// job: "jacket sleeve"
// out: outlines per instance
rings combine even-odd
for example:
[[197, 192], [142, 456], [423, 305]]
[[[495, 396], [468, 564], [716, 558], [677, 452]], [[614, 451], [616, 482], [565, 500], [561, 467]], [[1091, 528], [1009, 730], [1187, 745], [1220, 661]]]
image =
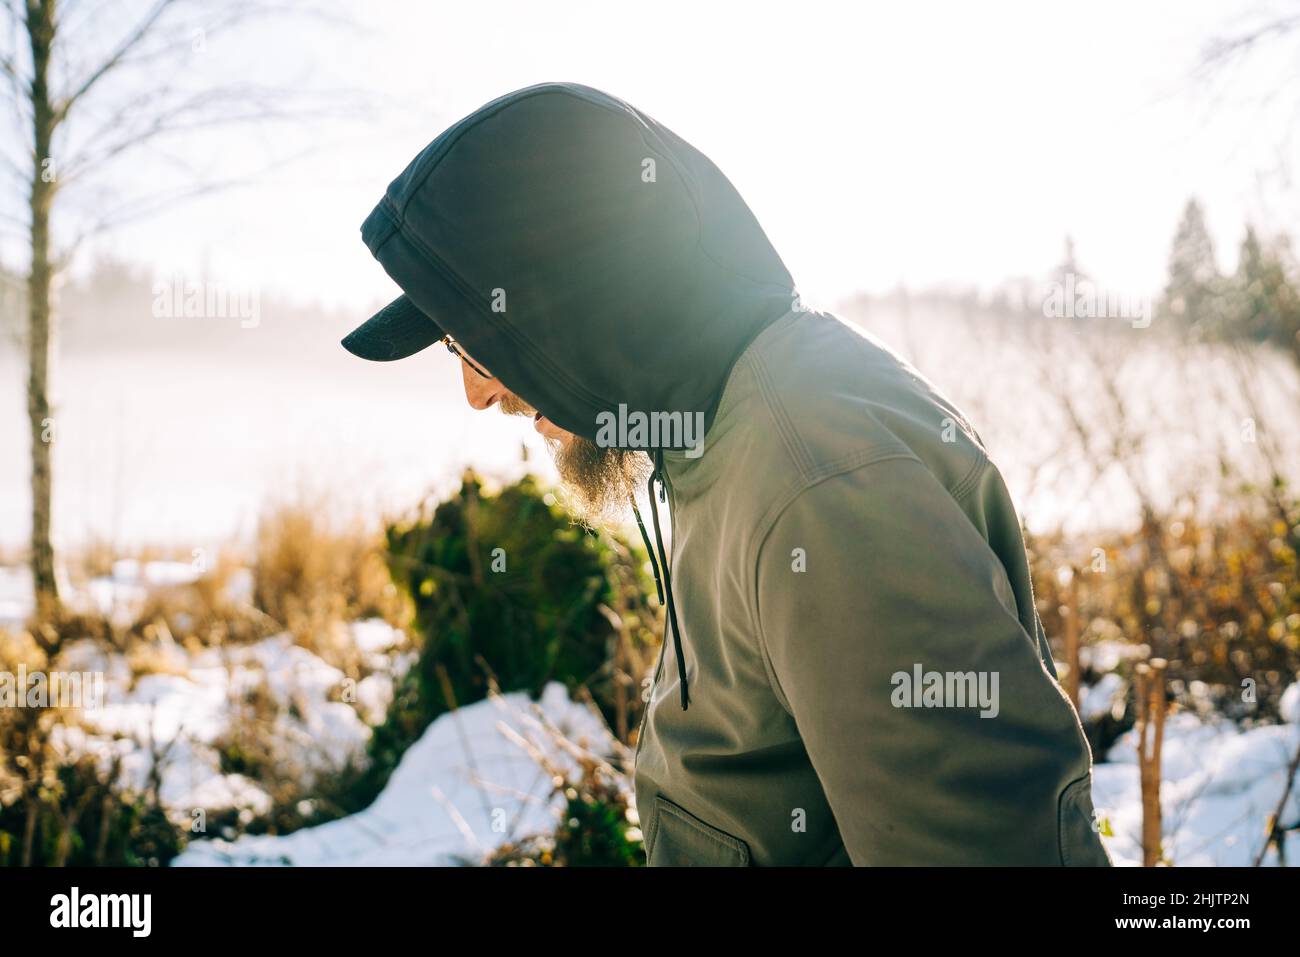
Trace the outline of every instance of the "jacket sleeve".
[[759, 547], [756, 572], [757, 625], [777, 692], [792, 715], [853, 863], [860, 865], [1109, 864], [1092, 826], [1090, 754], [1075, 711], [1040, 659], [1036, 638], [1024, 631], [1004, 567], [962, 508], [919, 460], [899, 457], [859, 467], [806, 487], [784, 508]]

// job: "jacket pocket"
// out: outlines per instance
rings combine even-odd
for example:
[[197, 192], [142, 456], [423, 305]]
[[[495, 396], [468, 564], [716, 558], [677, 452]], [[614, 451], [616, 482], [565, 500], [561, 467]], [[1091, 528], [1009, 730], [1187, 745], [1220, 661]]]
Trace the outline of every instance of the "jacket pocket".
[[1068, 785], [1061, 795], [1058, 811], [1058, 830], [1061, 860], [1064, 866], [1110, 866], [1111, 862], [1095, 826], [1091, 789], [1092, 779], [1090, 773]]
[[704, 822], [662, 796], [656, 796], [650, 829], [647, 833], [647, 866], [684, 866], [743, 867], [750, 865], [750, 853], [746, 843]]

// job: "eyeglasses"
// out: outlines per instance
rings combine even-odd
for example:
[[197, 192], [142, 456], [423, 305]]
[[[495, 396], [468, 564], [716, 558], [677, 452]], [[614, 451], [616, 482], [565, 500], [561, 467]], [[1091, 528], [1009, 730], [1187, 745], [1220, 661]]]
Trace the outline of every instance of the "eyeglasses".
[[450, 335], [445, 335], [441, 341], [453, 355], [462, 360], [467, 364], [479, 375], [485, 379], [489, 379], [493, 378], [492, 374], [476, 363], [468, 357]]

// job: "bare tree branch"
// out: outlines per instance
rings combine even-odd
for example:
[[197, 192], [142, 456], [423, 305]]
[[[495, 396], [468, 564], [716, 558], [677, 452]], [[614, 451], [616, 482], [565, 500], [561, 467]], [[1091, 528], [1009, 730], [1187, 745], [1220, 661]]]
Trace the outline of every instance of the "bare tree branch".
[[[165, 108], [156, 108], [144, 124], [122, 130], [126, 117], [104, 126], [102, 133], [88, 137], [87, 143], [105, 142], [92, 152], [88, 148], [71, 156], [62, 166], [61, 180], [66, 185], [79, 179], [91, 170], [100, 168], [110, 161], [161, 138], [213, 129], [272, 122], [300, 123], [323, 118], [336, 118], [345, 112], [332, 97], [328, 103], [313, 106], [306, 103], [294, 91], [263, 87], [227, 87], [218, 90], [202, 91]], [[109, 137], [109, 129], [118, 129], [117, 137]]]
[[1284, 857], [1285, 830], [1290, 829], [1282, 825], [1282, 819], [1300, 767], [1300, 746], [1297, 747], [1287, 767], [1285, 784], [1277, 806], [1267, 822], [1268, 831], [1266, 839], [1253, 863], [1255, 867], [1261, 867], [1270, 846], [1277, 846], [1280, 859]]
[[254, 184], [276, 170], [288, 168], [302, 159], [319, 151], [320, 145], [313, 145], [298, 153], [277, 159], [257, 169], [239, 176], [193, 183], [171, 190], [137, 198], [114, 207], [80, 232], [56, 258], [56, 270], [65, 268], [83, 244], [93, 238], [136, 221], [152, 217], [164, 209], [202, 197]]
[[111, 72], [141, 43], [149, 36], [150, 31], [164, 13], [174, 4], [177, 0], [156, 0], [155, 5], [120, 43], [113, 53], [84, 79], [74, 92], [65, 97], [54, 113], [56, 125], [65, 119], [72, 106], [93, 88], [100, 80]]
[[[134, 66], [193, 50], [193, 43], [181, 43], [185, 29], [201, 38], [258, 14], [286, 12], [292, 0], [275, 5], [265, 0], [232, 0], [216, 8], [194, 3], [194, 17], [169, 17], [185, 0], [152, 0], [147, 10], [95, 65], [83, 72], [74, 68], [80, 48], [90, 60], [102, 54], [99, 42], [71, 43], [62, 31], [69, 21], [86, 27], [97, 22], [102, 8], [90, 3], [64, 8], [54, 0], [25, 0], [0, 0], [13, 34], [25, 36], [26, 48], [16, 39], [0, 53], [0, 71], [13, 88], [13, 103], [28, 144], [30, 169], [1, 153], [7, 169], [17, 172], [28, 183], [26, 237], [30, 258], [27, 280], [27, 416], [32, 445], [30, 563], [37, 619], [58, 613], [60, 602], [55, 554], [51, 533], [53, 459], [45, 431], [52, 408], [48, 387], [51, 352], [52, 282], [84, 239], [188, 199], [248, 181], [258, 174], [188, 186], [178, 190], [155, 190], [150, 197], [106, 212], [58, 256], [53, 255], [52, 215], [64, 186], [136, 149], [152, 144], [161, 136], [239, 122], [285, 118], [296, 115], [297, 99], [256, 89], [220, 89], [185, 93], [163, 89], [149, 77], [140, 78], [152, 96], [146, 100], [104, 80]], [[72, 111], [87, 98], [93, 103], [117, 89], [117, 106], [79, 152], [73, 151], [71, 164], [61, 150], [78, 126], [67, 122]], [[91, 107], [92, 124], [102, 122]], [[71, 90], [61, 96], [56, 87]]]
[[1272, 20], [1232, 37], [1213, 39], [1206, 47], [1202, 54], [1198, 68], [1203, 74], [1217, 71], [1230, 63], [1243, 57], [1264, 41], [1283, 37], [1300, 28], [1300, 14], [1294, 14]]

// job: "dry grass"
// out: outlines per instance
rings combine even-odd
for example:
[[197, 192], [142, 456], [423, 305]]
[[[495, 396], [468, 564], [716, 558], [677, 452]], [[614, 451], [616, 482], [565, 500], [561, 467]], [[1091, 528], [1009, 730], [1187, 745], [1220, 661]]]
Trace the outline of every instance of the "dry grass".
[[296, 642], [353, 677], [358, 674], [358, 652], [345, 625], [350, 621], [377, 616], [398, 627], [404, 625], [408, 615], [404, 601], [392, 581], [386, 564], [383, 538], [379, 531], [367, 532], [356, 521], [338, 529], [325, 519], [326, 509], [317, 506], [298, 504], [279, 507], [265, 514], [258, 526], [253, 562], [253, 605], [291, 634]]
[[[0, 632], [0, 670], [16, 672], [20, 664], [30, 671], [53, 669], [69, 645], [86, 639], [128, 663], [133, 681], [148, 674], [187, 674], [190, 652], [248, 644], [287, 630], [294, 641], [354, 678], [363, 678], [370, 670], [347, 624], [357, 619], [380, 616], [396, 626], [404, 622], [406, 608], [388, 573], [381, 526], [369, 532], [359, 523], [330, 523], [324, 505], [299, 503], [269, 509], [260, 522], [252, 549], [224, 550], [201, 577], [190, 583], [148, 587], [142, 598], [121, 599], [106, 613], [65, 608], [12, 634]], [[134, 811], [118, 811], [115, 772], [106, 779], [96, 773], [94, 761], [69, 755], [56, 746], [57, 729], [74, 725], [78, 716], [60, 708], [19, 708], [0, 712], [0, 840], [10, 847], [0, 859], [49, 863], [72, 862], [82, 841], [93, 839], [96, 863], [159, 844], [167, 826], [153, 794], [150, 829], [141, 837]], [[251, 824], [258, 829], [282, 832], [348, 811], [331, 794], [345, 795], [359, 769], [349, 766], [334, 773], [327, 784], [312, 781], [317, 775], [291, 758], [311, 752], [311, 741], [285, 741], [281, 711], [296, 706], [277, 703], [263, 685], [232, 701], [229, 728], [219, 743], [225, 770], [246, 773], [270, 794], [275, 807], [270, 815]], [[95, 542], [66, 560], [77, 592], [94, 578], [110, 576], [117, 560], [178, 560], [175, 550], [144, 547], [129, 555]], [[52, 827], [59, 838], [50, 850], [41, 842]], [[163, 860], [170, 852], [165, 850], [146, 854]]]
[[[1052, 638], [1065, 633], [1066, 576], [1060, 572], [1072, 566], [1079, 571], [1081, 641], [1115, 639], [1149, 646], [1151, 655], [1168, 660], [1172, 695], [1181, 700], [1191, 682], [1199, 681], [1219, 690], [1221, 707], [1233, 718], [1276, 720], [1279, 697], [1300, 670], [1300, 570], [1291, 527], [1255, 509], [1248, 500], [1221, 509], [1214, 522], [1198, 521], [1193, 513], [1149, 519], [1140, 530], [1083, 541], [1038, 535], [1030, 544], [1035, 593], [1046, 631]], [[1241, 696], [1247, 681], [1256, 692], [1258, 702], [1246, 707]]]

